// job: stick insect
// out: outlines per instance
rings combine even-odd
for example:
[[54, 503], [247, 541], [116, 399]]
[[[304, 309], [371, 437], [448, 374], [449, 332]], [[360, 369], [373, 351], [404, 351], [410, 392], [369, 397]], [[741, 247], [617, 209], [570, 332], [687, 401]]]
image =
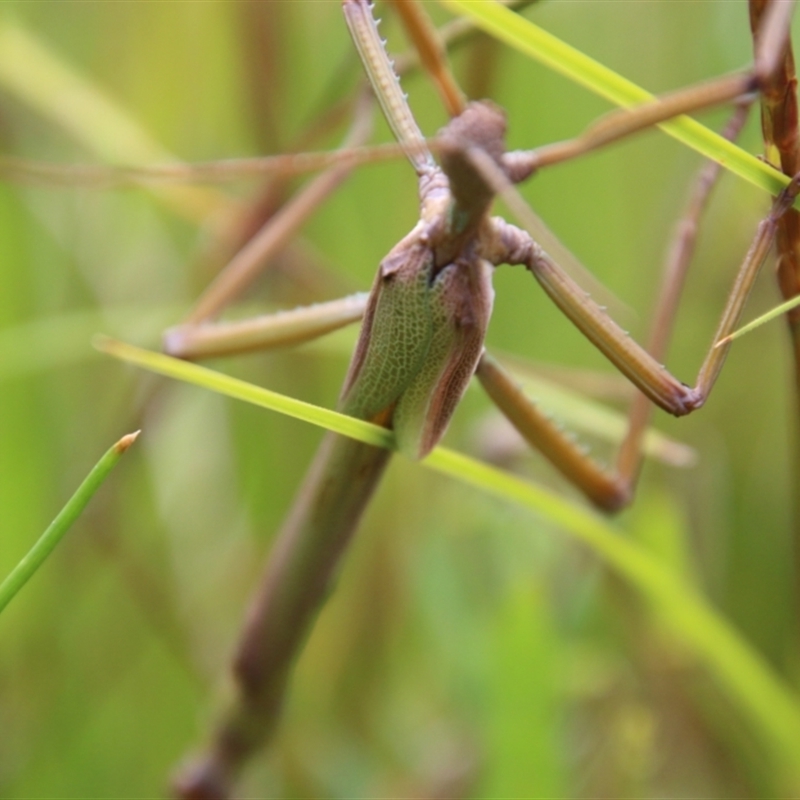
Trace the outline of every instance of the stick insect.
[[[390, 126], [419, 178], [420, 222], [383, 259], [367, 303], [330, 304], [307, 313], [302, 325], [318, 334], [363, 313], [361, 333], [339, 403], [343, 412], [394, 429], [400, 451], [413, 458], [422, 458], [439, 442], [473, 373], [512, 423], [596, 504], [612, 512], [629, 503], [639, 470], [641, 441], [651, 402], [680, 417], [703, 405], [723, 365], [728, 346], [711, 347], [693, 388], [678, 381], [659, 363], [676, 300], [670, 291], [664, 291], [649, 352], [634, 342], [522, 229], [488, 213], [496, 193], [526, 216], [511, 187], [542, 167], [584, 153], [679, 113], [737, 99], [758, 89], [763, 73], [742, 73], [659, 100], [634, 113], [613, 114], [575, 140], [536, 151], [505, 152], [505, 116], [488, 103], [466, 103], [448, 74], [417, 5], [398, 3], [454, 119], [436, 138], [437, 166], [406, 103], [366, 2], [343, 0], [347, 24]], [[329, 591], [340, 561], [388, 461], [389, 453], [330, 434], [320, 449], [274, 548], [261, 586], [250, 609], [235, 662], [239, 696], [213, 736], [207, 754], [178, 778], [178, 793], [186, 798], [228, 796], [232, 782], [254, 749], [273, 733], [293, 662], [310, 625]], [[523, 265], [577, 328], [640, 390], [615, 471], [604, 470], [519, 392], [510, 376], [483, 349], [493, 303], [492, 270], [502, 264]], [[242, 259], [217, 281], [184, 325], [169, 332], [164, 342], [168, 353], [191, 358], [253, 345], [253, 326], [203, 327], [238, 290], [250, 271]], [[719, 341], [734, 329], [782, 215], [794, 204], [800, 185], [797, 179], [779, 196], [745, 257], [715, 337]], [[780, 51], [786, 26], [785, 7], [777, 7], [762, 36], [770, 49]], [[296, 327], [295, 317], [286, 314], [280, 322]], [[762, 59], [756, 62], [767, 74], [773, 66]]]
[[[458, 153], [458, 149], [457, 147], [457, 151]], [[413, 149], [413, 148], [412, 147], [412, 149]], [[483, 179], [482, 178], [482, 180], [483, 180]]]

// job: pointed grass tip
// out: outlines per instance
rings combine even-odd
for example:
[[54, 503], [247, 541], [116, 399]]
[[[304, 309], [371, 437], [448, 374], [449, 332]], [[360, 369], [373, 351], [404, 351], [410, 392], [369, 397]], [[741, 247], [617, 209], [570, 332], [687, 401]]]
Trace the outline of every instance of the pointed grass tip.
[[115, 452], [121, 455], [135, 442], [142, 430], [140, 429], [125, 435], [116, 442], [113, 446]]

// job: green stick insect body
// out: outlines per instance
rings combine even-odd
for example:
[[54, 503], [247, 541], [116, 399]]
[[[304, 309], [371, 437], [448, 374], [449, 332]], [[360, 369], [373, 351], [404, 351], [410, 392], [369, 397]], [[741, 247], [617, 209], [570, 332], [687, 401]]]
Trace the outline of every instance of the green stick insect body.
[[[635, 342], [521, 229], [488, 214], [494, 195], [501, 192], [512, 208], [521, 204], [512, 187], [543, 164], [579, 154], [676, 114], [679, 108], [726, 101], [753, 90], [758, 80], [746, 72], [645, 104], [638, 113], [624, 112], [609, 117], [583, 137], [555, 148], [505, 154], [505, 115], [490, 102], [464, 104], [459, 97], [452, 98], [457, 114], [435, 139], [441, 167], [435, 163], [407, 105], [365, 0], [342, 0], [346, 19], [386, 118], [419, 177], [420, 221], [383, 259], [366, 304], [360, 337], [346, 378], [339, 405], [340, 411], [394, 430], [398, 449], [411, 458], [422, 458], [437, 444], [474, 373], [527, 440], [544, 452], [597, 505], [612, 511], [629, 502], [641, 462], [640, 446], [650, 401], [679, 417], [703, 405], [725, 359], [728, 344], [710, 350], [693, 389], [673, 377], [654, 356]], [[251, 605], [234, 664], [239, 696], [214, 733], [206, 752], [180, 772], [175, 787], [182, 798], [223, 798], [229, 796], [233, 782], [248, 758], [274, 731], [291, 668], [314, 619], [331, 590], [341, 559], [388, 461], [388, 451], [328, 433], [275, 543], [259, 592]], [[525, 265], [552, 299], [595, 346], [639, 388], [648, 401], [634, 408], [615, 472], [609, 472], [587, 458], [581, 448], [527, 401], [496, 362], [484, 355], [484, 340], [493, 304], [492, 270], [500, 264]], [[717, 339], [732, 332], [780, 219], [800, 192], [800, 178], [795, 178], [760, 226], [724, 312]]]
[[[452, 154], [443, 160], [445, 173], [428, 154], [409, 153], [420, 178], [421, 221], [382, 261], [369, 297], [360, 335], [339, 402], [341, 412], [395, 429], [398, 450], [412, 458], [423, 458], [440, 440], [478, 365], [493, 304], [492, 265], [481, 253], [480, 240], [493, 194], [463, 157], [463, 131], [479, 132], [474, 146], [503, 153], [504, 115], [489, 106], [476, 104], [471, 112], [458, 118], [443, 135], [454, 137]], [[264, 579], [247, 618], [234, 668], [242, 695], [219, 730], [208, 755], [179, 780], [179, 792], [186, 797], [224, 797], [241, 763], [273, 731], [291, 666], [315, 616], [330, 591], [341, 558], [390, 457], [390, 452], [334, 434], [326, 435], [272, 551]], [[348, 18], [352, 28], [376, 27], [367, 8], [354, 3]], [[424, 141], [411, 117], [413, 128], [406, 127], [400, 135]], [[459, 185], [464, 202], [448, 188], [449, 180]], [[474, 173], [450, 177], [457, 170]]]

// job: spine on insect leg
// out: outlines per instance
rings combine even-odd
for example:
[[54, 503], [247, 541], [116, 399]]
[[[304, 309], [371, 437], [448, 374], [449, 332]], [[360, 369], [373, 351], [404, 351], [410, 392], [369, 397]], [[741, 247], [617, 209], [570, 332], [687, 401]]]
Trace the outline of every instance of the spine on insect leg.
[[229, 796], [232, 784], [253, 751], [264, 744], [275, 730], [292, 667], [317, 614], [333, 588], [341, 559], [357, 526], [362, 513], [378, 483], [391, 454], [388, 450], [374, 447], [334, 434], [326, 435], [270, 555], [264, 576], [249, 610], [234, 663], [237, 697], [215, 732], [207, 752], [183, 771], [176, 781], [176, 791], [181, 798], [213, 798], [219, 800]]

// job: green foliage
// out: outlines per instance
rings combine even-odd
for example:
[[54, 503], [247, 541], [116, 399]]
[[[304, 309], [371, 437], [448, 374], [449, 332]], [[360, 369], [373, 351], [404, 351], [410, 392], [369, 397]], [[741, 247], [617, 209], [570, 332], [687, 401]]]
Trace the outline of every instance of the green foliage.
[[106, 451], [45, 531], [15, 568], [0, 584], [0, 613], [42, 565], [83, 511], [94, 494], [98, 490], [120, 458], [137, 437], [138, 433], [126, 436]]
[[[477, 3], [466, 0], [442, 0], [443, 4], [470, 18], [483, 30], [613, 103], [626, 108], [652, 100], [654, 95], [640, 87], [504, 7], [492, 2]], [[689, 117], [684, 115], [659, 125], [662, 130], [677, 140], [709, 158], [716, 160], [732, 172], [773, 194], [777, 194], [790, 180], [761, 161]]]
[[[791, 401], [782, 327], [774, 324], [737, 343], [708, 407], [684, 422], [657, 417], [658, 426], [697, 450], [699, 464], [687, 473], [647, 464], [636, 506], [612, 525], [585, 511], [573, 493], [533, 455], [518, 467], [568, 499], [542, 493], [560, 517], [519, 508], [531, 484], [504, 477], [519, 493], [510, 503], [397, 458], [366, 520], [333, 596], [299, 661], [277, 748], [249, 773], [243, 796], [772, 796], [790, 793], [782, 782], [796, 736], [797, 628], [789, 554], [795, 522]], [[79, 189], [4, 185], [0, 191], [0, 250], [4, 276], [0, 304], [0, 350], [23, 337], [28, 347], [0, 365], [0, 575], [10, 571], [104, 445], [128, 425], [143, 428], [142, 444], [86, 512], [82, 536], [67, 539], [44, 570], [0, 617], [0, 796], [158, 796], [177, 760], [207, 729], [246, 602], [272, 538], [320, 436], [311, 427], [95, 357], [88, 333], [102, 330], [153, 347], [162, 326], [187, 308], [220, 264], [219, 256], [199, 260], [223, 213], [198, 228], [175, 205], [238, 202], [253, 190], [249, 185], [174, 195], [130, 189], [101, 193]], [[194, 160], [304, 148], [308, 121], [350, 91], [360, 75], [336, 3], [44, 4], [6, 2], [3, 22], [20, 26], [55, 60], [123, 111], [163, 152]], [[542, 173], [525, 190], [529, 200], [571, 249], [642, 318], [626, 324], [641, 338], [657, 283], [658, 266], [697, 158], [659, 133]], [[741, 67], [751, 56], [742, 4], [551, 3], [527, 11], [536, 24], [655, 92]], [[304, 272], [305, 285], [279, 273], [251, 293], [250, 307], [296, 302], [311, 285], [322, 297], [368, 287], [378, 261], [416, 219], [415, 188], [407, 163], [364, 168], [307, 224], [302, 255], [332, 268]], [[508, 109], [511, 145], [528, 147], [574, 135], [609, 106], [524, 57], [484, 40], [464, 46], [455, 63], [470, 95], [490, 94]], [[727, 176], [713, 206], [679, 322], [669, 367], [689, 381], [711, 339], [731, 276], [767, 203], [761, 192]], [[606, 368], [521, 271], [499, 270], [491, 346], [582, 369]], [[320, 346], [224, 363], [226, 374], [331, 408], [347, 364], [340, 351]], [[0, 90], [5, 150], [33, 158], [85, 164], [111, 152], [58, 126], [55, 100], [37, 108], [4, 85]], [[466, 397], [447, 440], [458, 451], [472, 451], [489, 406], [476, 391]], [[445, 118], [425, 80], [403, 81], [423, 130], [432, 134]], [[765, 274], [751, 313], [775, 304], [776, 288]], [[595, 553], [563, 534], [578, 519]], [[403, 43], [387, 11], [383, 30], [397, 50]], [[741, 142], [747, 152], [760, 152], [756, 123]], [[341, 130], [324, 131], [312, 147], [336, 146]], [[442, 468], [460, 457], [435, 456]]]

